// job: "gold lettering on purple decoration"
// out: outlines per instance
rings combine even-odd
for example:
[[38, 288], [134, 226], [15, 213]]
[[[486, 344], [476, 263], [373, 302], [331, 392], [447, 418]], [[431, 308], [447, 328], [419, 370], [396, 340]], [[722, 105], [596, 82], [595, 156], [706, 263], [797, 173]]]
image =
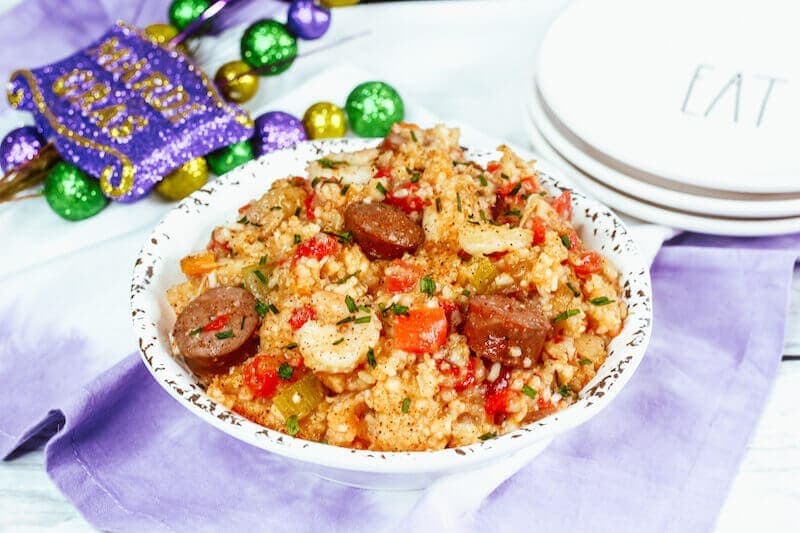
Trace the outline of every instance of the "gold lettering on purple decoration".
[[131, 54], [131, 50], [127, 48], [119, 48], [119, 42], [118, 38], [114, 37], [103, 42], [95, 48], [87, 50], [87, 54], [94, 58], [101, 67], [106, 68], [112, 64], [117, 64], [120, 60], [125, 59]]
[[73, 69], [73, 70], [61, 76], [53, 82], [52, 87], [53, 92], [58, 96], [65, 97], [68, 101], [73, 102], [77, 100], [83, 92], [87, 84], [94, 81], [94, 75], [91, 71], [79, 69]]
[[95, 120], [97, 124], [101, 129], [105, 129], [110, 124], [116, 121], [120, 117], [124, 115], [126, 108], [125, 104], [113, 104], [96, 110], [91, 113], [91, 117]]
[[143, 128], [148, 124], [148, 120], [144, 117], [138, 116], [128, 116], [122, 123], [109, 129], [109, 133], [112, 138], [123, 140], [128, 138], [136, 131], [138, 131]]
[[170, 111], [184, 106], [189, 101], [189, 96], [185, 91], [182, 86], [178, 86], [156, 97], [152, 97], [151, 105], [160, 112]]

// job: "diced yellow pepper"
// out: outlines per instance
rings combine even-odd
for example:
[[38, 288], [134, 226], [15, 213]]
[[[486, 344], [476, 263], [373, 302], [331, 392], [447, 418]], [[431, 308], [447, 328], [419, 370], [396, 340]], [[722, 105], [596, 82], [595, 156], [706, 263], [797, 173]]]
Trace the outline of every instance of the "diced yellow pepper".
[[490, 259], [484, 256], [473, 257], [467, 265], [469, 281], [479, 292], [485, 291], [497, 275], [497, 269]]
[[287, 419], [292, 416], [303, 417], [310, 413], [323, 400], [323, 394], [321, 384], [314, 374], [309, 372], [299, 380], [285, 388], [273, 398], [273, 404], [284, 418]]

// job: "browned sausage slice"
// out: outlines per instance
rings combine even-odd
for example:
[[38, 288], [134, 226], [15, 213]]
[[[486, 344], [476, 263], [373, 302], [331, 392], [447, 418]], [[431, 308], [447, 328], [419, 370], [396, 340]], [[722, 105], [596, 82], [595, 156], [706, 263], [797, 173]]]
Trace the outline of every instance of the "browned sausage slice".
[[380, 203], [353, 203], [345, 210], [345, 228], [352, 233], [354, 238], [369, 259], [393, 259], [402, 257], [405, 252], [413, 253], [424, 241], [424, 233], [421, 227], [405, 214], [392, 206]]
[[253, 335], [259, 323], [255, 297], [245, 289], [234, 287], [219, 287], [208, 290], [190, 302], [183, 310], [178, 317], [173, 330], [174, 339], [189, 368], [196, 373], [202, 375], [224, 371], [229, 367], [240, 362], [246, 358], [249, 350], [242, 348], [251, 348]]
[[507, 296], [499, 295], [478, 295], [470, 298], [468, 305], [467, 316], [464, 331], [468, 345], [478, 356], [513, 367], [526, 367], [541, 361], [541, 352], [546, 338], [551, 329], [551, 323], [545, 318], [537, 300], [531, 299], [523, 302]]

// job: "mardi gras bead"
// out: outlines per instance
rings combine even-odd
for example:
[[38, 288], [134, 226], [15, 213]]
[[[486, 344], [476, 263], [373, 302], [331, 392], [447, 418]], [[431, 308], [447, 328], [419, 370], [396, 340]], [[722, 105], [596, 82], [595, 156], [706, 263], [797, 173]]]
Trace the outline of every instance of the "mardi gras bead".
[[170, 173], [155, 187], [158, 193], [170, 200], [179, 200], [187, 196], [207, 183], [208, 173], [208, 166], [204, 157], [198, 157], [185, 163]]
[[209, 168], [217, 175], [222, 175], [254, 158], [253, 148], [249, 141], [242, 141], [208, 154], [206, 157]]
[[68, 220], [75, 221], [86, 219], [98, 213], [107, 205], [108, 201], [103, 194], [97, 181], [91, 178], [78, 168], [63, 161], [56, 164], [50, 171], [45, 181], [44, 194], [49, 205], [58, 215]]
[[168, 11], [170, 23], [179, 30], [182, 30], [203, 13], [209, 6], [209, 0], [173, 0]]
[[218, 88], [226, 100], [237, 103], [243, 103], [249, 100], [256, 94], [259, 84], [259, 79], [248, 64], [239, 60], [235, 60], [224, 64], [220, 67], [215, 76], [214, 80]]
[[163, 24], [159, 23], [150, 25], [145, 28], [145, 33], [150, 40], [161, 45], [167, 45], [178, 33], [178, 29], [170, 24]]
[[386, 135], [394, 123], [402, 120], [404, 115], [404, 107], [403, 102], [396, 90], [385, 82], [377, 81], [370, 81], [358, 85], [349, 95], [346, 102], [346, 109], [352, 130], [361, 137], [382, 137]]
[[33, 126], [25, 126], [13, 130], [6, 135], [0, 144], [0, 167], [5, 174], [21, 164], [31, 160], [38, 154], [46, 142], [37, 129]]
[[241, 58], [253, 68], [265, 67], [266, 74], [274, 75], [287, 70], [297, 55], [297, 40], [288, 30], [286, 26], [274, 20], [265, 19], [255, 23], [246, 30], [241, 41]]
[[323, 7], [317, 6], [313, 0], [293, 0], [287, 12], [287, 27], [296, 37], [307, 40], [312, 40], [320, 37], [328, 30], [331, 20], [330, 10]]
[[347, 125], [345, 114], [341, 108], [329, 102], [319, 102], [312, 105], [304, 114], [303, 121], [307, 134], [310, 139], [318, 139], [342, 137], [346, 133]]
[[296, 116], [280, 111], [273, 111], [262, 114], [255, 121], [255, 133], [252, 140], [255, 153], [258, 156], [280, 149], [289, 148], [302, 141], [307, 140], [307, 135], [302, 122]]

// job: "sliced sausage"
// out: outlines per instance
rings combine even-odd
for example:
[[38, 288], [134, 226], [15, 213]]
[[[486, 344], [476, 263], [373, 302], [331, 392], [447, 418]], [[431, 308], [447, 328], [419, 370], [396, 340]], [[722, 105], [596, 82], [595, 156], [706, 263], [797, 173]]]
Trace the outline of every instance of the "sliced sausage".
[[345, 228], [352, 233], [355, 240], [369, 259], [393, 259], [402, 257], [405, 252], [412, 253], [424, 242], [424, 233], [421, 227], [404, 213], [392, 206], [380, 203], [352, 203], [345, 211]]
[[178, 317], [173, 330], [173, 336], [180, 352], [190, 369], [197, 374], [204, 375], [221, 372], [247, 358], [254, 349], [253, 342], [254, 334], [259, 323], [255, 297], [245, 289], [234, 287], [219, 287], [208, 290], [190, 302], [183, 310]]
[[[510, 366], [521, 368], [541, 361], [541, 353], [547, 336], [551, 329], [551, 325], [544, 315], [537, 300], [529, 299], [523, 302], [508, 296], [496, 295], [479, 295], [470, 297], [464, 331], [469, 348], [478, 356]], [[524, 363], [527, 358], [529, 364]]]

